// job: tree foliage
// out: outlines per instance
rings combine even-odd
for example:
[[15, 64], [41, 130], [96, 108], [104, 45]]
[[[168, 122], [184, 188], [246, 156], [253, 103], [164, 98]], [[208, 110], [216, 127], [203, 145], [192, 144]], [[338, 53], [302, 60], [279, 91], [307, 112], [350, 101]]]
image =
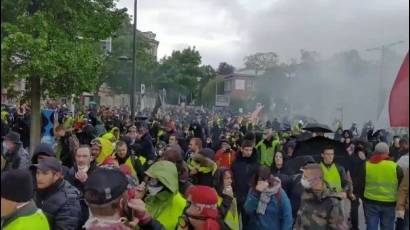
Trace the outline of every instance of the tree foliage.
[[214, 78], [206, 83], [206, 85], [202, 88], [201, 95], [201, 101], [202, 105], [209, 107], [211, 107], [215, 105], [215, 98], [217, 93], [216, 90], [218, 90], [218, 94], [223, 88], [223, 79], [221, 78]]
[[246, 68], [249, 69], [255, 70], [255, 75], [258, 75], [259, 72], [265, 70], [273, 68], [277, 65], [279, 60], [278, 55], [274, 52], [269, 52], [265, 53], [258, 53], [251, 55], [248, 56], [244, 58], [244, 63]]
[[235, 67], [225, 62], [221, 62], [218, 67], [217, 71], [216, 71], [217, 73], [222, 75], [226, 75], [234, 73], [235, 69]]
[[200, 99], [200, 88], [204, 86], [210, 79], [214, 78], [216, 74], [212, 67], [201, 65], [201, 54], [194, 48], [189, 47], [181, 51], [173, 51], [171, 55], [160, 60], [158, 68], [155, 75], [155, 80], [154, 84], [157, 89], [165, 88], [169, 92], [168, 96], [171, 102], [176, 102], [178, 95], [185, 95], [193, 99], [195, 98]]
[[25, 79], [30, 84], [27, 84], [30, 95], [32, 109], [31, 113], [30, 144], [32, 149], [40, 140], [40, 101], [41, 93], [48, 92], [49, 96], [68, 96], [73, 93], [80, 94], [85, 91], [91, 91], [96, 88], [100, 78], [105, 57], [100, 46], [100, 40], [107, 38], [116, 30], [125, 16], [125, 10], [116, 8], [114, 0], [77, 0], [73, 1], [61, 0], [2, 0], [1, 9], [2, 16], [1, 20], [1, 77], [2, 83], [10, 83], [20, 79]]
[[31, 1], [22, 1], [2, 0], [1, 65], [2, 81], [9, 83], [19, 79], [25, 79], [30, 80], [34, 74], [41, 79], [41, 86], [43, 93], [46, 89], [51, 96], [63, 96], [73, 93], [80, 93], [84, 91], [91, 91], [97, 82], [105, 58], [99, 46], [99, 41], [109, 36], [118, 27], [119, 23], [125, 16], [124, 10], [115, 9], [114, 0], [103, 0], [91, 1], [87, 0], [73, 1], [58, 0], [50, 1], [35, 0]]
[[[112, 42], [112, 52], [110, 56], [106, 61], [103, 74], [106, 77], [102, 80], [107, 83], [115, 92], [122, 93], [128, 93], [131, 86], [132, 66], [133, 31], [133, 24], [130, 23], [130, 19], [126, 17], [123, 21], [119, 29], [113, 37]], [[148, 85], [153, 83], [153, 77], [158, 64], [154, 55], [150, 52], [152, 48], [149, 40], [139, 31], [137, 33], [136, 46], [137, 50], [136, 55], [136, 82], [137, 86], [142, 83]]]

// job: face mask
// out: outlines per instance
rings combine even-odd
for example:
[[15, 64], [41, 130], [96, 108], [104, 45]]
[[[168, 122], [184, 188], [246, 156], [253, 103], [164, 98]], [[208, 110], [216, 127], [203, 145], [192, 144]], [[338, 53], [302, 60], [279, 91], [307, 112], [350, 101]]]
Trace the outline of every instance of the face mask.
[[302, 186], [306, 189], [310, 189], [311, 187], [311, 183], [309, 181], [302, 177], [301, 182]]
[[163, 190], [163, 186], [147, 186], [148, 192], [148, 193], [150, 196], [154, 196], [159, 193], [159, 192]]

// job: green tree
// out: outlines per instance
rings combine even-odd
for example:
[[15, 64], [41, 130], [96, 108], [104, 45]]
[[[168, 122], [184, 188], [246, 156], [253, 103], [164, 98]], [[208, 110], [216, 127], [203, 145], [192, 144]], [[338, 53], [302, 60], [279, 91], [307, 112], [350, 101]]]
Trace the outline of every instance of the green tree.
[[202, 88], [201, 95], [202, 101], [201, 99], [202, 105], [203, 105], [207, 107], [211, 107], [215, 105], [215, 101], [216, 91], [217, 89], [219, 94], [222, 91], [223, 87], [223, 82], [224, 82], [222, 78], [214, 78], [206, 83], [204, 87]]
[[74, 93], [79, 94], [84, 91], [91, 91], [96, 88], [101, 72], [105, 57], [100, 47], [100, 40], [107, 38], [116, 30], [126, 14], [124, 9], [117, 9], [114, 0], [78, 0], [74, 1], [56, 0], [2, 0], [1, 43], [1, 80], [7, 83], [13, 82], [19, 79], [27, 79], [32, 109], [31, 114], [31, 124], [30, 143], [32, 149], [40, 140], [40, 104], [41, 94], [47, 91], [50, 96], [66, 96]]
[[218, 74], [225, 75], [234, 73], [235, 69], [235, 67], [225, 62], [221, 62], [218, 67], [217, 71], [216, 71]]
[[269, 52], [265, 53], [258, 53], [251, 55], [248, 56], [244, 58], [245, 66], [248, 70], [249, 69], [255, 70], [255, 75], [258, 75], [259, 72], [265, 70], [270, 69], [277, 65], [279, 59], [277, 54], [273, 52]]
[[[128, 93], [131, 87], [132, 63], [133, 24], [130, 23], [130, 19], [126, 18], [122, 23], [120, 28], [113, 37], [112, 42], [112, 52], [109, 58], [107, 59], [104, 71], [105, 81], [115, 92], [122, 93]], [[150, 52], [152, 48], [150, 42], [139, 30], [137, 33], [137, 40], [136, 44], [137, 50], [136, 57], [137, 83], [136, 81], [137, 86], [142, 83], [147, 85], [152, 84], [153, 80], [152, 78], [155, 72], [158, 67], [158, 63], [155, 56]], [[129, 60], [123, 60], [126, 56]]]
[[165, 57], [160, 61], [160, 64], [156, 73], [155, 84], [156, 88], [160, 89], [164, 88], [168, 91], [167, 98], [171, 103], [175, 103], [178, 99], [178, 95], [185, 95], [189, 98], [195, 98], [200, 99], [200, 87], [205, 85], [209, 80], [215, 77], [216, 73], [211, 66], [201, 66], [201, 54], [194, 48], [189, 47], [181, 51], [173, 51], [171, 56]]

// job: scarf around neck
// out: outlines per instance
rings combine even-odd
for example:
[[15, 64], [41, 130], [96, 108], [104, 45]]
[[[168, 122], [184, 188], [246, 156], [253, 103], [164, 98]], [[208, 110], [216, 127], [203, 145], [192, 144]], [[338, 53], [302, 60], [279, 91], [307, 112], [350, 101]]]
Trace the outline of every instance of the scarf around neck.
[[261, 193], [259, 200], [259, 201], [256, 212], [258, 214], [264, 215], [266, 211], [268, 205], [274, 195], [280, 192], [281, 184], [282, 183], [279, 183], [274, 186], [269, 188], [265, 191]]

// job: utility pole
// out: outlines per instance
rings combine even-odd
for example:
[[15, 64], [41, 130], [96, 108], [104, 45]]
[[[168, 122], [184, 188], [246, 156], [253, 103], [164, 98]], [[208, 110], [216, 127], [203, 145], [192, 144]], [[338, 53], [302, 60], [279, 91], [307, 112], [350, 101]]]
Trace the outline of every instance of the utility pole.
[[[382, 94], [383, 98], [387, 97], [383, 94], [385, 94], [383, 90], [384, 70], [384, 66], [386, 50], [391, 47], [404, 43], [404, 41], [398, 41], [391, 43], [382, 45], [377, 47], [366, 49], [366, 51], [380, 51], [381, 53], [380, 67], [379, 74], [379, 89], [378, 93], [381, 94]], [[384, 106], [385, 102], [385, 100], [383, 100], [379, 99], [376, 112], [377, 115], [376, 120], [377, 120]]]
[[130, 95], [131, 117], [131, 121], [134, 122], [135, 122], [135, 102], [136, 82], [136, 44], [137, 20], [137, 0], [134, 0], [134, 14], [133, 33], [133, 54], [132, 58], [133, 62], [132, 67], [132, 77]]

